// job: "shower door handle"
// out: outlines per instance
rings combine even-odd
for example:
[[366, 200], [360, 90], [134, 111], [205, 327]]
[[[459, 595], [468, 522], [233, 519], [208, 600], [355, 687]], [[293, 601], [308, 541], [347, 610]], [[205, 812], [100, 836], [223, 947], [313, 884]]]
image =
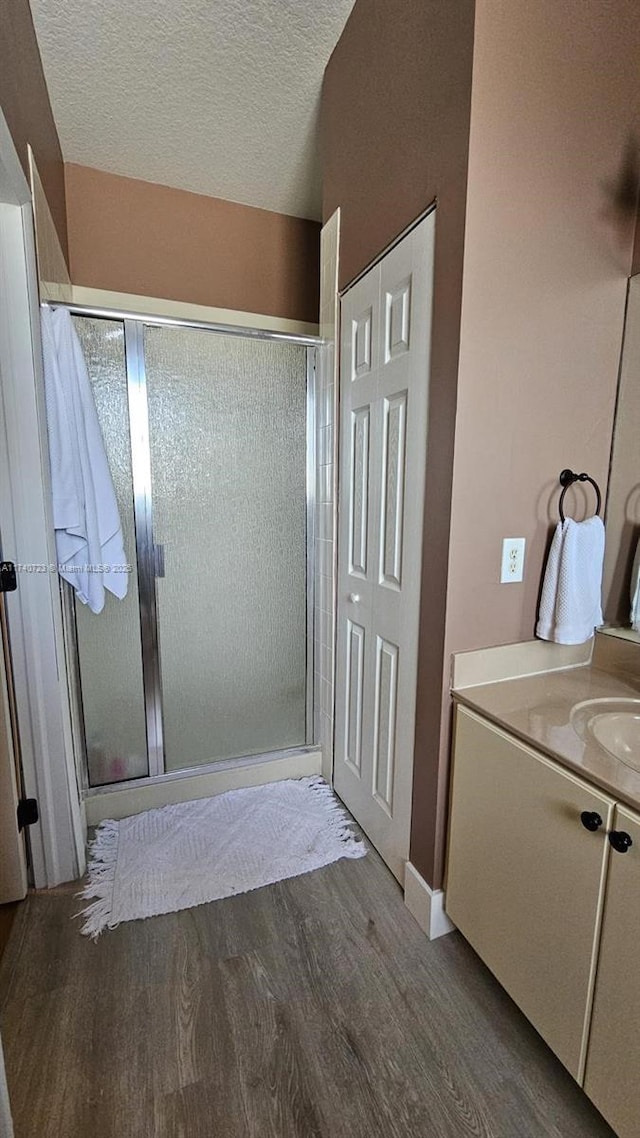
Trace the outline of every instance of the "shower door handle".
[[153, 548], [154, 552], [154, 573], [156, 578], [165, 578], [165, 549], [164, 544], [154, 544]]

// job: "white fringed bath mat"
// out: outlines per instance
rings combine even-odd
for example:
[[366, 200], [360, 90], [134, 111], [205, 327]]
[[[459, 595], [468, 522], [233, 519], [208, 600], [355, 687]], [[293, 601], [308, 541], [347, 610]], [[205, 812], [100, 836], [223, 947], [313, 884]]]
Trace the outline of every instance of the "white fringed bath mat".
[[358, 858], [366, 853], [365, 843], [356, 838], [350, 818], [323, 778], [315, 776], [226, 792], [219, 796], [167, 806], [118, 821], [106, 820], [98, 828], [90, 852], [88, 884], [80, 895], [93, 901], [84, 911], [83, 934], [95, 937], [106, 928], [113, 928], [123, 922], [176, 911], [245, 892], [311, 871], [343, 858]]

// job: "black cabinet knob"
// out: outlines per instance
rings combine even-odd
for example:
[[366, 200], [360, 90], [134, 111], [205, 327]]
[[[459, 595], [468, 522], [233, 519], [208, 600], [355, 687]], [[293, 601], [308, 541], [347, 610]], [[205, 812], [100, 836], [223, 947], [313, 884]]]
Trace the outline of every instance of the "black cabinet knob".
[[626, 853], [633, 843], [631, 836], [627, 833], [623, 831], [611, 831], [608, 835], [609, 841], [614, 850], [620, 853]]
[[580, 816], [582, 824], [588, 831], [595, 832], [603, 825], [603, 821], [600, 815], [596, 812], [583, 811]]

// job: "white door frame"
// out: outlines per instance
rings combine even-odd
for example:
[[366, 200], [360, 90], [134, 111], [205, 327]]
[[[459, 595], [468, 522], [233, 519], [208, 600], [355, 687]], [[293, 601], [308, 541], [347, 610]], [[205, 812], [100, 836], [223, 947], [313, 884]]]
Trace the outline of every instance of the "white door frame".
[[3, 114], [0, 110], [0, 378], [5, 430], [0, 446], [4, 453], [0, 482], [0, 529], [3, 545], [2, 556], [18, 565], [37, 566], [35, 570], [18, 572], [18, 591], [6, 595], [25, 794], [38, 800], [40, 819], [29, 831], [33, 884], [39, 889], [75, 879], [84, 872], [85, 827], [75, 771], [64, 647], [60, 590], [57, 572], [49, 570], [56, 563], [41, 353], [38, 286], [31, 193]]

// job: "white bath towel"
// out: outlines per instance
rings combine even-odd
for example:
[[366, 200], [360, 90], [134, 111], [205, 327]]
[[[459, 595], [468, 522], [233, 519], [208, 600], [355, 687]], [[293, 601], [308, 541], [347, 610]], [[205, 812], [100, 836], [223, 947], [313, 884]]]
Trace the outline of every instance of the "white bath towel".
[[630, 609], [630, 622], [633, 630], [640, 632], [640, 538], [639, 540], [636, 549], [631, 578], [630, 595], [631, 608]]
[[577, 644], [585, 642], [593, 636], [595, 628], [603, 623], [601, 599], [605, 533], [602, 520], [595, 516], [579, 522], [569, 518], [558, 524], [552, 540], [545, 572], [536, 634], [539, 638], [564, 644]]
[[119, 598], [126, 596], [128, 582], [122, 532], [115, 493], [86, 366], [78, 338], [67, 310], [42, 308], [42, 333], [46, 404], [53, 500], [53, 511], [59, 573], [72, 585], [81, 601], [98, 614], [104, 606], [105, 588]]

